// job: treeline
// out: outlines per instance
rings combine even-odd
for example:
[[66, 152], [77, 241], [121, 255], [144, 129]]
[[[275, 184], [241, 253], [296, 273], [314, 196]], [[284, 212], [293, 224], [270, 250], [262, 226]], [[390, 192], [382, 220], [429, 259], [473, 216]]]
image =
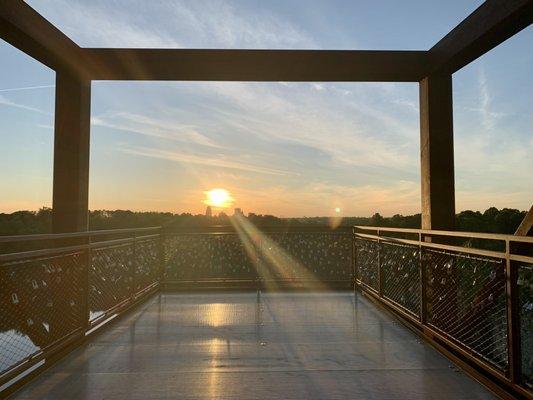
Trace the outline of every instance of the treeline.
[[[97, 210], [89, 212], [89, 230], [147, 227], [153, 226], [174, 227], [195, 227], [230, 224], [230, 217], [224, 213], [211, 217], [203, 215], [195, 215], [188, 213], [176, 214], [165, 212], [134, 212], [126, 210]], [[464, 231], [502, 233], [513, 234], [527, 212], [506, 208], [499, 210], [494, 206], [483, 212], [466, 210], [456, 215], [456, 230]], [[0, 214], [0, 235], [9, 235], [43, 233], [51, 233], [52, 225], [52, 213], [50, 208], [43, 208], [38, 211], [20, 211], [9, 214]], [[404, 216], [399, 214], [391, 217], [384, 217], [377, 213], [370, 217], [347, 217], [342, 219], [341, 224], [345, 226], [362, 225], [407, 228], [421, 228], [421, 218], [420, 214]], [[289, 225], [293, 226], [314, 225], [326, 225], [330, 224], [330, 218], [324, 217], [280, 218], [275, 216], [250, 213], [248, 219], [257, 226], [276, 226]]]

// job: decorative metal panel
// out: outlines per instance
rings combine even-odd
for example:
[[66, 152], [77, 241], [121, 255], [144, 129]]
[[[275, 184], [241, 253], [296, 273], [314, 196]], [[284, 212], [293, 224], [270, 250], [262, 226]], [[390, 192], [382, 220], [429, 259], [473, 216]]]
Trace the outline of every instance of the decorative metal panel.
[[381, 242], [380, 262], [382, 270], [382, 292], [383, 296], [393, 302], [415, 315], [420, 317], [420, 255], [419, 248], [415, 246], [401, 244]]
[[522, 357], [521, 362], [522, 376], [522, 380], [525, 385], [533, 388], [533, 264], [521, 264], [516, 266], [518, 269], [518, 278], [517, 278], [519, 313], [521, 343], [521, 353]]
[[424, 249], [423, 254], [423, 262], [426, 269], [427, 285], [427, 317], [428, 323], [442, 332], [451, 339], [503, 371], [508, 370], [508, 357], [506, 295], [505, 260], [479, 257], [460, 253]]
[[35, 259], [28, 259], [0, 265], [0, 300], [1, 304], [0, 323], [0, 374], [15, 367], [23, 361], [45, 350], [50, 346], [83, 327], [84, 308], [83, 301], [84, 258], [84, 254], [76, 252]]
[[356, 246], [356, 264], [357, 277], [361, 282], [376, 290], [378, 289], [378, 276], [379, 254], [379, 243], [376, 241], [356, 238], [355, 242]]
[[237, 279], [257, 279], [258, 277], [255, 260], [247, 255], [246, 249], [238, 236], [233, 234], [224, 234], [220, 235], [212, 234], [192, 234], [190, 235], [178, 235], [168, 236], [165, 241], [165, 254], [166, 262], [165, 279], [172, 281], [187, 280]]
[[89, 272], [89, 296], [90, 318], [91, 321], [101, 316], [125, 300], [132, 296], [133, 292], [133, 279], [134, 281], [133, 258], [134, 252], [132, 243], [118, 245], [93, 249], [91, 253], [91, 262]]
[[267, 280], [350, 280], [352, 275], [352, 238], [350, 234], [343, 235], [323, 233], [282, 233], [254, 238], [254, 240], [243, 240], [237, 235], [230, 234], [182, 235], [169, 236], [165, 241], [166, 280], [177, 280], [245, 279], [250, 280], [262, 279]]
[[310, 233], [287, 233], [285, 234], [270, 234], [268, 239], [262, 241], [262, 256], [264, 268], [267, 268], [269, 275], [278, 279], [295, 279], [325, 281], [348, 281], [352, 279], [352, 234]]
[[159, 280], [160, 271], [159, 248], [159, 240], [157, 237], [156, 239], [138, 240], [135, 245], [135, 273], [134, 280], [135, 292], [137, 293], [145, 289]]

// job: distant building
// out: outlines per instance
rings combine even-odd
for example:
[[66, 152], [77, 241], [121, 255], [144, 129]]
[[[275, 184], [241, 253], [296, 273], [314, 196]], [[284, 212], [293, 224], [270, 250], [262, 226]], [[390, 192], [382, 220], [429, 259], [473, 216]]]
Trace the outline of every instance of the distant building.
[[244, 216], [244, 214], [241, 208], [235, 208], [234, 211], [234, 216], [235, 216], [239, 215]]
[[207, 206], [205, 214], [205, 216], [210, 217], [212, 217], [212, 210], [211, 206]]

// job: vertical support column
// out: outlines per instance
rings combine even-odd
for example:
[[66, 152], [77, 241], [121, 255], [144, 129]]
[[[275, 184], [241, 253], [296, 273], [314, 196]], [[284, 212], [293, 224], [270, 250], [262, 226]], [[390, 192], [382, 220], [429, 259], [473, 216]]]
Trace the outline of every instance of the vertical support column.
[[425, 77], [420, 83], [420, 93], [421, 163], [422, 229], [445, 230], [453, 230], [455, 217], [454, 161], [453, 138], [452, 78], [450, 74]]
[[510, 378], [512, 383], [517, 383], [520, 381], [521, 369], [521, 343], [519, 319], [519, 305], [517, 289], [518, 272], [517, 265], [513, 265], [510, 258], [511, 250], [511, 244], [509, 240], [505, 240], [506, 252], [505, 260], [506, 264], [505, 268], [506, 272], [506, 297], [508, 345], [508, 361]]
[[57, 71], [56, 82], [55, 125], [54, 154], [53, 195], [53, 211], [52, 224], [54, 233], [81, 231], [86, 231], [88, 227], [88, 198], [89, 164], [91, 81], [64, 71]]

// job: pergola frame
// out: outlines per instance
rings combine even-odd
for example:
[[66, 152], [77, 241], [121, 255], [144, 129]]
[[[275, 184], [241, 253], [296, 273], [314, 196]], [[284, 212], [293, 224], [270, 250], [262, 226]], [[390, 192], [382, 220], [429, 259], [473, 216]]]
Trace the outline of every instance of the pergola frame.
[[419, 82], [420, 96], [422, 223], [422, 229], [453, 230], [455, 212], [452, 87], [452, 74], [533, 23], [533, 0], [488, 0], [471, 14], [428, 51], [232, 50], [188, 49], [108, 49], [80, 47], [22, 0], [0, 0], [0, 38], [54, 70], [56, 75], [53, 205], [53, 231], [58, 232], [86, 231], [88, 227], [88, 198], [89, 176], [91, 80], [243, 81], [348, 82]]

